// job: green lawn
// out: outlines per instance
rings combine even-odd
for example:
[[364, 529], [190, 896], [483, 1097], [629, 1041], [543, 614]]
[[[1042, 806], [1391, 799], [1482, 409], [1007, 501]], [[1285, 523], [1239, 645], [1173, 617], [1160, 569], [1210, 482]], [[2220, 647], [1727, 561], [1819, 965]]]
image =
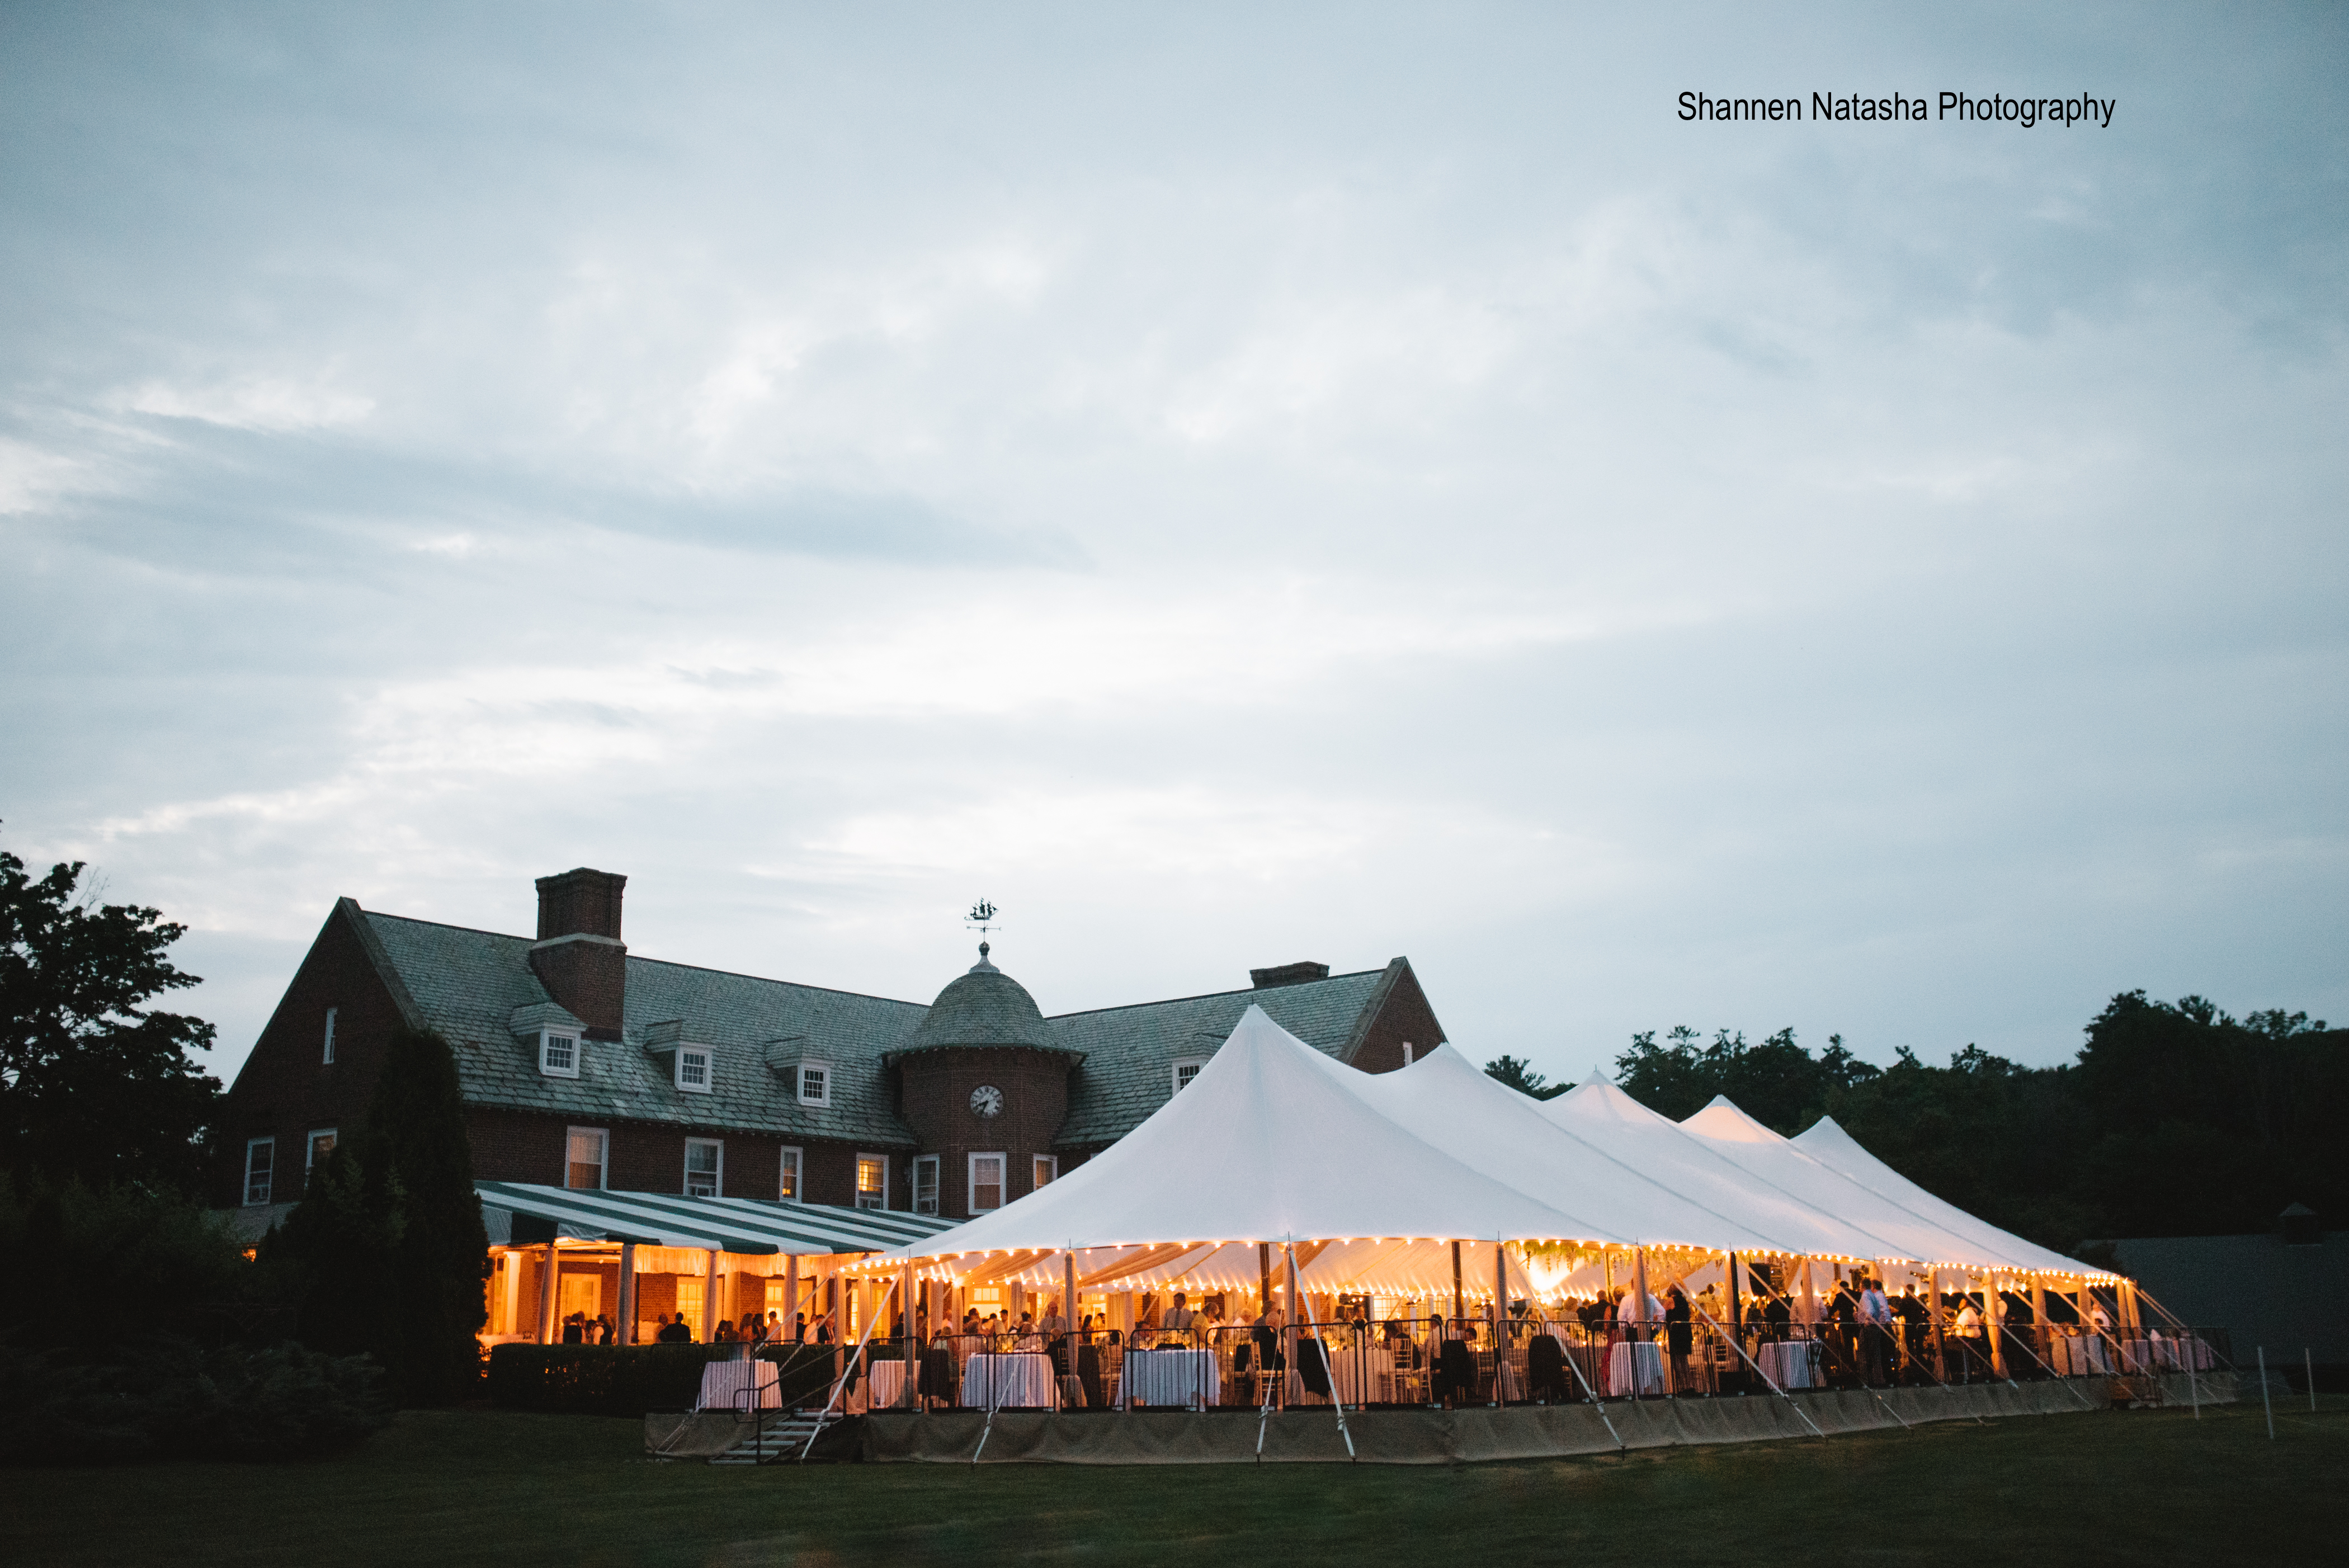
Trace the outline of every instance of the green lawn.
[[2207, 1412], [2120, 1412], [1925, 1427], [1914, 1432], [1451, 1469], [1304, 1466], [1113, 1470], [845, 1466], [754, 1469], [647, 1461], [636, 1421], [473, 1412], [409, 1415], [353, 1457], [296, 1468], [185, 1462], [126, 1469], [0, 1471], [0, 1563], [969, 1563], [1019, 1558], [1109, 1563], [1222, 1562], [1244, 1549], [1261, 1563], [1540, 1563], [1575, 1556], [1738, 1568], [1758, 1562], [2007, 1564], [2030, 1554], [2045, 1563], [2349, 1561], [2349, 1399], [2331, 1398], [2315, 1416], [2294, 1400], [2271, 1444], [2257, 1404]]

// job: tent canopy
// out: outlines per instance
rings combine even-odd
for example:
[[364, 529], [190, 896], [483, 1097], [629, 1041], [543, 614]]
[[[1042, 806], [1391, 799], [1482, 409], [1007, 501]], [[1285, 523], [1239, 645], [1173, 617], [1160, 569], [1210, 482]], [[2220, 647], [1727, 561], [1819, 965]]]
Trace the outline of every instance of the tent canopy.
[[549, 1240], [616, 1241], [752, 1255], [783, 1253], [802, 1255], [877, 1252], [909, 1244], [953, 1228], [956, 1222], [903, 1212], [744, 1199], [560, 1188], [535, 1184], [475, 1181], [492, 1243], [531, 1243]]
[[1251, 1006], [1227, 1040], [1188, 1086], [1133, 1131], [1051, 1183], [999, 1212], [970, 1221], [937, 1245], [908, 1245], [902, 1255], [1102, 1248], [1175, 1243], [1247, 1243], [1252, 1279], [1256, 1242], [1359, 1238], [1607, 1240], [1586, 1222], [1485, 1174], [1417, 1137], [1381, 1113], [1329, 1068], [1326, 1059]]

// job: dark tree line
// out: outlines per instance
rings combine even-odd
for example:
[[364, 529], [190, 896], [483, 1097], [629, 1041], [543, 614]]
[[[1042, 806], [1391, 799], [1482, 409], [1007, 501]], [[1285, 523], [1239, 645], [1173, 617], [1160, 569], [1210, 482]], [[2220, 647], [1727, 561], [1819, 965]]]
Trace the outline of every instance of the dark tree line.
[[384, 1403], [438, 1404], [465, 1396], [476, 1385], [486, 1241], [472, 1181], [453, 1053], [438, 1035], [405, 1031], [393, 1041], [365, 1124], [322, 1163], [286, 1223], [251, 1252], [205, 1204], [227, 1160], [212, 1135], [223, 1097], [191, 1053], [210, 1048], [212, 1025], [153, 1006], [156, 998], [200, 983], [168, 960], [184, 929], [149, 907], [102, 903], [87, 890], [78, 861], [34, 878], [18, 857], [0, 850], [0, 1249], [18, 1265], [0, 1272], [0, 1459], [125, 1459], [150, 1452], [301, 1453], [357, 1440], [380, 1423]]
[[[2085, 1028], [2085, 1043], [2072, 1064], [2028, 1068], [1971, 1045], [1933, 1067], [1903, 1047], [1889, 1069], [1858, 1059], [1834, 1036], [1816, 1057], [1785, 1029], [1755, 1044], [1724, 1029], [1707, 1041], [1689, 1028], [1637, 1034], [1617, 1062], [1619, 1087], [1658, 1112], [1681, 1120], [1723, 1093], [1756, 1119], [1790, 1137], [1829, 1114], [1874, 1154], [1936, 1195], [2039, 1243], [2070, 1252], [2088, 1238], [2255, 1233], [2271, 1229], [2287, 1204], [2302, 1202], [2336, 1226], [2349, 1216], [2349, 1164], [2337, 1130], [2349, 1108], [2349, 1032], [2277, 1009], [2236, 1019], [2199, 996], [2162, 1004], [2137, 991], [2116, 995]], [[1525, 1089], [1526, 1071], [1503, 1072], [1486, 1069]]]

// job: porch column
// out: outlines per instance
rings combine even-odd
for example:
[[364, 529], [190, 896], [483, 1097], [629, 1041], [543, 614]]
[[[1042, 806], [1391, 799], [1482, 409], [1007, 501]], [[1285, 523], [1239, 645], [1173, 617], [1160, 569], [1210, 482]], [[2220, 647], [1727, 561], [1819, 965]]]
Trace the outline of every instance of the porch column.
[[636, 1344], [636, 1289], [635, 1264], [636, 1243], [625, 1241], [621, 1245], [615, 1343], [624, 1346]]
[[720, 1305], [719, 1295], [719, 1253], [716, 1248], [706, 1249], [706, 1264], [704, 1282], [701, 1332], [699, 1337], [704, 1344], [714, 1340], [716, 1325]]
[[785, 1341], [792, 1343], [799, 1343], [798, 1317], [800, 1311], [799, 1255], [795, 1253], [787, 1254], [786, 1274], [786, 1302], [781, 1332]]
[[542, 1345], [553, 1344], [559, 1280], [559, 1261], [556, 1243], [551, 1240], [546, 1245], [542, 1274], [542, 1285], [538, 1305], [537, 1342]]

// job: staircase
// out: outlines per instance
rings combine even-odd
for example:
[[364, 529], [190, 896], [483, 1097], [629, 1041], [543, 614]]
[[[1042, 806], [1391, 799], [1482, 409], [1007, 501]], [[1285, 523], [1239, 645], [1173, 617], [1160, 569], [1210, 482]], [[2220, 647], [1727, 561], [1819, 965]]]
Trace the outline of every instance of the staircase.
[[708, 1461], [714, 1465], [746, 1465], [796, 1461], [807, 1449], [812, 1438], [829, 1424], [821, 1415], [803, 1410], [762, 1417], [751, 1431], [722, 1453]]

